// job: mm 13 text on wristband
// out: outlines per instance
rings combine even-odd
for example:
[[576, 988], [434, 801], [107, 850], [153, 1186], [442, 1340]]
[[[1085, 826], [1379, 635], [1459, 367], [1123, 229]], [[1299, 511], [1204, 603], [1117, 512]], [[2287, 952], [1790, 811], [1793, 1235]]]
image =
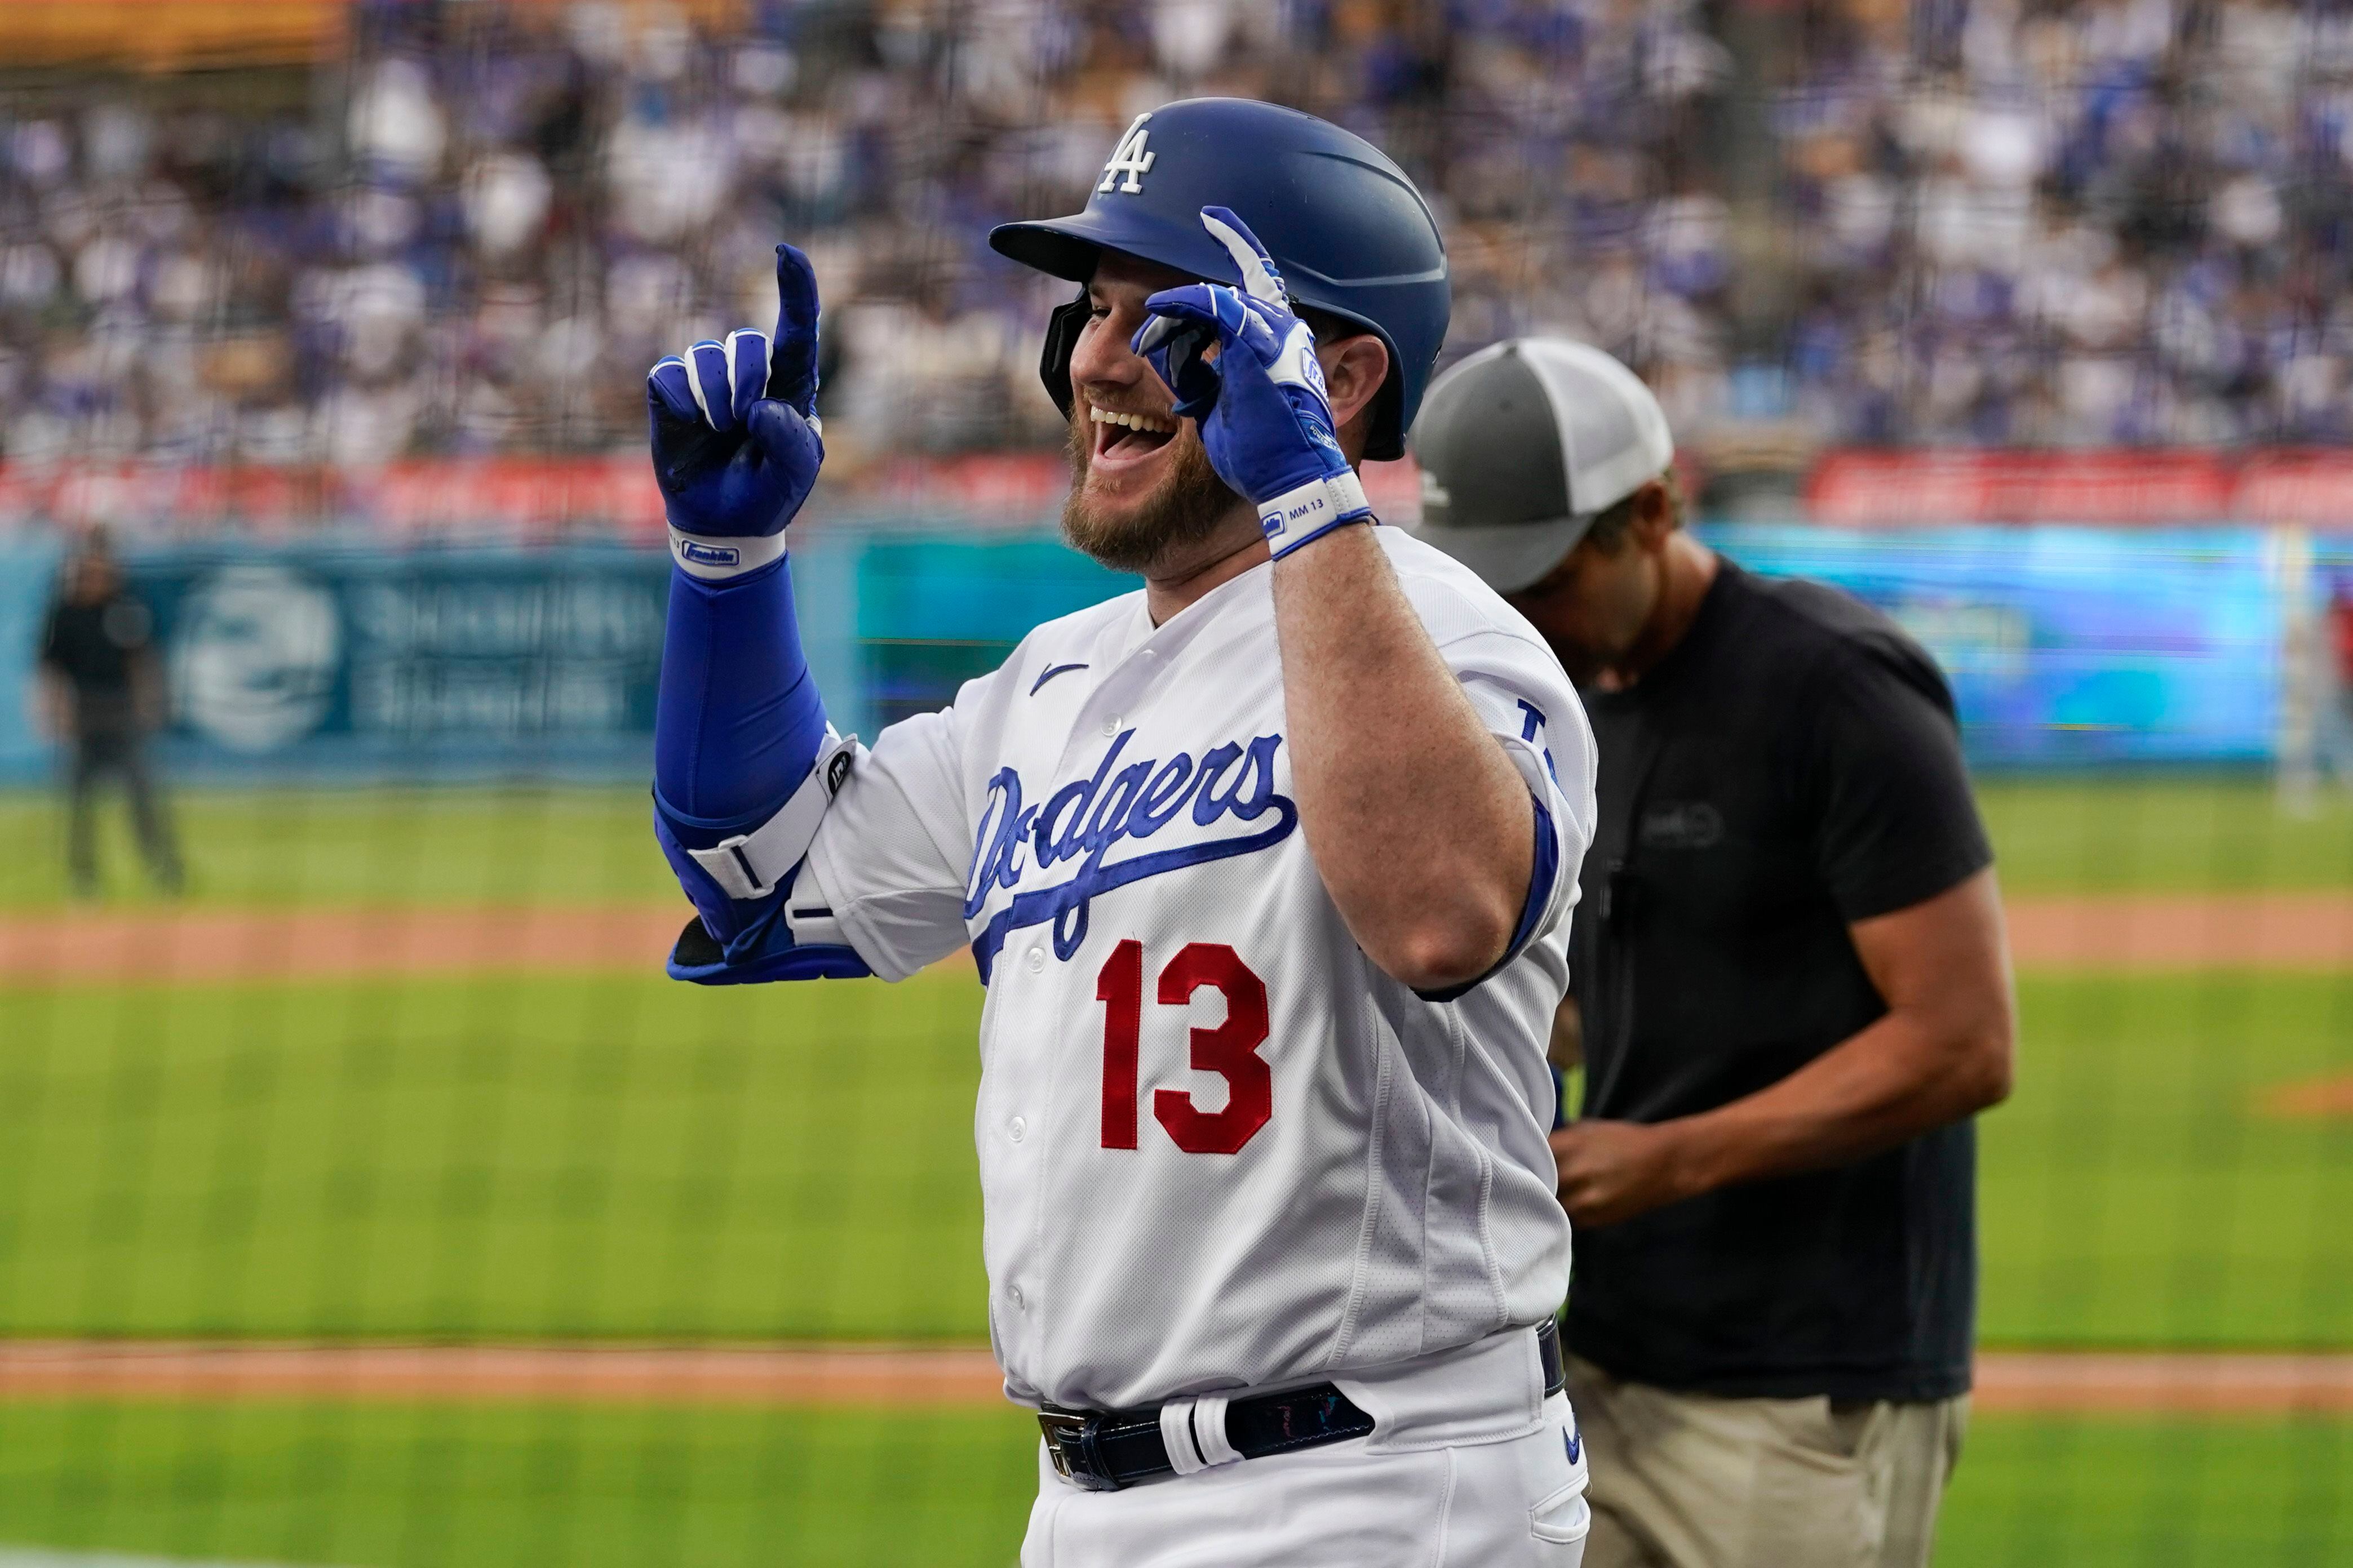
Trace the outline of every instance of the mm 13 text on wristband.
[[1257, 504], [1261, 529], [1276, 559], [1338, 527], [1373, 518], [1360, 479], [1353, 470], [1343, 470], [1340, 474], [1314, 480]]

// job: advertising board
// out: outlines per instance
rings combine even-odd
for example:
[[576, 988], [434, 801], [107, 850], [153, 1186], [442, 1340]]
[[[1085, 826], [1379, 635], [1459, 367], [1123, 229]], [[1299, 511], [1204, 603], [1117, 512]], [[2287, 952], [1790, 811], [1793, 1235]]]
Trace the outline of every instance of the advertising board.
[[2309, 591], [2282, 572], [2279, 533], [2253, 529], [2134, 530], [1989, 527], [1872, 532], [1805, 526], [1735, 525], [1701, 531], [1730, 557], [1766, 575], [1804, 575], [1836, 584], [1887, 612], [1929, 648], [1951, 680], [1971, 762], [1985, 767], [2087, 767], [2116, 763], [2260, 763], [2273, 756], [2280, 732], [2283, 629], [2290, 594]]
[[[480, 547], [244, 543], [150, 546], [126, 554], [130, 581], [153, 607], [173, 699], [161, 759], [176, 773], [199, 777], [646, 777], [669, 576], [661, 552], [620, 545]], [[1971, 527], [1891, 531], [1737, 523], [1699, 531], [1731, 558], [1765, 575], [1805, 574], [1840, 584], [1888, 612], [1929, 647], [1951, 679], [1971, 760], [1985, 769], [2263, 763], [2278, 757], [2284, 736], [2311, 731], [2314, 698], [2289, 703], [2291, 646], [2322, 647], [2311, 626], [2353, 626], [2353, 545], [2274, 530]], [[792, 553], [801, 636], [836, 726], [871, 738], [884, 722], [952, 700], [959, 683], [995, 667], [1032, 626], [1134, 587], [1036, 531], [971, 535], [836, 527], [816, 531]], [[28, 722], [33, 655], [58, 551], [53, 540], [26, 533], [0, 553], [0, 780], [41, 777], [52, 753]]]

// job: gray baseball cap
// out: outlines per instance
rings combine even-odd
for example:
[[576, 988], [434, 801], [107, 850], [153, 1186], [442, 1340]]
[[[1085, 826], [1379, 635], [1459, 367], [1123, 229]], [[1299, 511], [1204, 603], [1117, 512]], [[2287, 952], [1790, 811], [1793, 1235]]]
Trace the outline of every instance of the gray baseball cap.
[[1624, 365], [1597, 348], [1559, 337], [1530, 337], [1505, 341], [1470, 356], [1443, 373], [1430, 387], [1409, 443], [1422, 472], [1422, 518], [1411, 532], [1467, 565], [1499, 593], [1526, 588], [1551, 572], [1580, 541], [1597, 516], [1666, 470], [1674, 449], [1662, 410], [1650, 390]]

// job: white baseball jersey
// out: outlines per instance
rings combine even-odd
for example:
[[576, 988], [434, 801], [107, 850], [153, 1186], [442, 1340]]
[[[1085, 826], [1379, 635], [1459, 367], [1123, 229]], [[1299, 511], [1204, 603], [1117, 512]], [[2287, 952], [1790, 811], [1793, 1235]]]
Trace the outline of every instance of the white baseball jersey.
[[1570, 1241], [1546, 1142], [1554, 1094], [1544, 1051], [1567, 978], [1567, 913], [1594, 818], [1594, 742], [1570, 681], [1535, 632], [1469, 572], [1398, 529], [1377, 534], [1438, 649], [1531, 787], [1553, 840], [1514, 956], [1457, 1000], [1425, 1000], [1374, 966], [1355, 944], [1312, 862], [1294, 802], [1269, 565], [1245, 572], [1155, 628], [1139, 592], [1039, 627], [997, 671], [965, 685], [951, 709], [894, 724], [853, 763], [817, 829], [807, 865], [844, 939], [877, 974], [900, 979], [969, 942], [987, 984], [976, 1121], [993, 1342], [1012, 1398], [1089, 1408], [1141, 1406], [1198, 1392], [1311, 1379], [1459, 1346], [1555, 1313], [1567, 1287]]

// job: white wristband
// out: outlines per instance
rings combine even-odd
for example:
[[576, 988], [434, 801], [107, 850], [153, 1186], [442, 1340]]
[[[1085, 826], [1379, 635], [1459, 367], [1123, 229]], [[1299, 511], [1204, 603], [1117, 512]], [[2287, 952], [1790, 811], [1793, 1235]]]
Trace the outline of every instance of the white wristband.
[[1338, 475], [1313, 481], [1258, 505], [1261, 529], [1276, 559], [1338, 525], [1370, 518], [1371, 510], [1358, 477], [1353, 470], [1345, 470]]
[[675, 564], [691, 575], [706, 580], [720, 580], [735, 576], [771, 563], [786, 552], [785, 531], [756, 537], [699, 536], [682, 532], [673, 526], [669, 531], [670, 552]]

